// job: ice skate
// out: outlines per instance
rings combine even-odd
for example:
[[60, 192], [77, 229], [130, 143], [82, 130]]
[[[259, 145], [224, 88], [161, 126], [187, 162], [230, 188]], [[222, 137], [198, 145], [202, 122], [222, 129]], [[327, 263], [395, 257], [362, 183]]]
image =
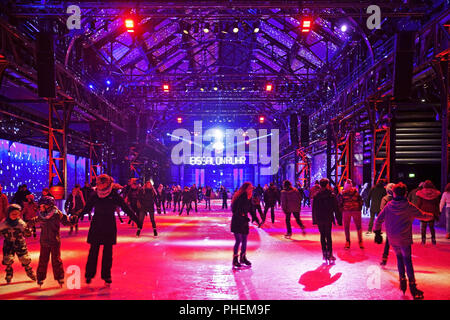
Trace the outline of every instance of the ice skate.
[[324, 264], [328, 265], [328, 261], [329, 263], [328, 258], [328, 254], [324, 252], [323, 255], [323, 264]]
[[233, 261], [232, 264], [233, 268], [240, 268], [242, 266], [239, 262], [238, 259], [238, 255], [234, 255], [233, 257]]
[[158, 234], [156, 228], [153, 229], [154, 236], [157, 236]]
[[139, 237], [141, 232], [141, 229], [138, 229], [136, 232], [136, 237]]
[[106, 289], [110, 288], [112, 283], [112, 279], [110, 278], [106, 278], [108, 279], [103, 279], [104, 281], [104, 287], [102, 288]]
[[240, 261], [239, 261], [241, 265], [245, 265], [250, 267], [251, 266], [251, 262], [248, 260], [247, 259], [245, 254], [241, 254], [240, 257]]
[[407, 290], [407, 282], [406, 278], [400, 278], [399, 283], [400, 290], [405, 294], [406, 290]]
[[387, 258], [388, 257], [384, 256], [383, 255], [382, 260], [380, 263], [381, 266], [385, 266], [387, 263]]
[[61, 288], [63, 288], [64, 282], [64, 280], [62, 279], [58, 279], [60, 280], [57, 280], [60, 287]]
[[38, 280], [37, 283], [39, 287], [39, 289], [41, 289], [44, 282], [42, 281], [44, 280]]
[[301, 227], [302, 231], [302, 235], [306, 235], [305, 227], [303, 227], [305, 226]]
[[291, 239], [292, 234], [290, 233], [288, 233], [283, 236], [287, 239]]
[[348, 241], [346, 241], [344, 249], [350, 249], [350, 242]]
[[359, 244], [360, 249], [364, 249], [364, 246], [362, 241], [360, 241]]
[[414, 300], [420, 300], [424, 299], [423, 291], [422, 291], [418, 289], [417, 288], [415, 281], [410, 281], [409, 284], [410, 291], [412, 295]]

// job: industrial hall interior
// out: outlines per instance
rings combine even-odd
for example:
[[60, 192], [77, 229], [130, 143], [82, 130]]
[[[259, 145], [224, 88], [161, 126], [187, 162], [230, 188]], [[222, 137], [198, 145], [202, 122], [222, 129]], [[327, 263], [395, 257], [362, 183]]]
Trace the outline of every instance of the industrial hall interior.
[[450, 41], [450, 4], [449, 0], [327, 1], [254, 0], [118, 1], [4, 0], [0, 2], [0, 240], [2, 251], [0, 270], [0, 300], [207, 300], [211, 301], [306, 300], [450, 300], [450, 183], [449, 179]]

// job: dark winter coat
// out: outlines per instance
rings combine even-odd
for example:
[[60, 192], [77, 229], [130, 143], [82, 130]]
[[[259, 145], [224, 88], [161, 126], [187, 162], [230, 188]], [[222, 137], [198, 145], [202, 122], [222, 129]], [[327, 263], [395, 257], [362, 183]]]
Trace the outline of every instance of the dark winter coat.
[[251, 199], [252, 204], [256, 209], [256, 207], [260, 207], [261, 205], [261, 199], [259, 195], [255, 193], [253, 193], [253, 195]]
[[55, 246], [59, 245], [61, 241], [60, 236], [60, 226], [62, 223], [65, 227], [71, 224], [69, 221], [68, 217], [55, 207], [55, 212], [51, 216], [43, 217], [42, 214], [39, 215], [33, 219], [33, 222], [40, 224], [41, 229], [40, 238], [40, 242], [41, 246]]
[[75, 198], [74, 198], [73, 194], [70, 194], [64, 206], [65, 207], [65, 211], [71, 215], [74, 214], [78, 214], [84, 207], [83, 201], [80, 195], [76, 195]]
[[197, 188], [192, 186], [190, 189], [192, 200], [193, 201], [197, 201], [198, 199], [198, 190]]
[[436, 189], [432, 188], [424, 188], [416, 193], [417, 199], [417, 207], [423, 211], [428, 212], [433, 214], [435, 220], [439, 220], [440, 210], [439, 211], [440, 196], [441, 192]]
[[380, 213], [375, 221], [374, 230], [375, 231], [381, 230], [382, 224], [385, 221], [387, 237], [391, 246], [404, 247], [411, 245], [413, 243], [412, 239], [412, 224], [415, 219], [426, 219], [430, 215], [424, 212], [423, 212], [405, 199], [398, 200], [394, 199], [387, 204]]
[[143, 188], [140, 191], [139, 196], [139, 200], [142, 206], [142, 209], [148, 211], [154, 211], [154, 207], [157, 199], [156, 200], [157, 195], [155, 189]]
[[135, 213], [125, 202], [123, 198], [118, 195], [117, 191], [114, 188], [109, 195], [104, 198], [100, 198], [97, 194], [94, 194], [87, 203], [81, 215], [86, 214], [94, 208], [94, 215], [92, 219], [88, 235], [87, 242], [90, 244], [116, 244], [117, 238], [117, 230], [115, 212], [117, 206], [121, 207], [124, 212], [140, 227], [142, 227]]
[[85, 201], [86, 203], [89, 199], [94, 193], [94, 190], [90, 187], [86, 187], [86, 186], [81, 188], [81, 191], [83, 195]]
[[226, 189], [222, 189], [221, 192], [222, 198], [223, 200], [227, 200], [228, 198], [228, 193]]
[[12, 203], [18, 204], [22, 207], [23, 207], [23, 203], [27, 201], [27, 200], [26, 196], [31, 194], [31, 193], [28, 189], [24, 191], [17, 191], [14, 195], [11, 202]]
[[181, 200], [181, 196], [182, 192], [178, 191], [174, 191], [173, 194], [173, 198], [174, 202], [180, 202]]
[[276, 203], [278, 200], [278, 190], [275, 188], [277, 187], [271, 186], [273, 187], [269, 187], [264, 193], [264, 200], [265, 206], [271, 207], [276, 205]]
[[160, 202], [165, 202], [167, 198], [166, 191], [163, 187], [163, 189], [161, 191], [157, 190], [157, 202], [159, 206], [162, 203]]
[[252, 206], [251, 199], [248, 199], [247, 194], [245, 192], [239, 196], [236, 200], [232, 202], [231, 207], [233, 215], [231, 221], [231, 232], [235, 233], [244, 234], [249, 234], [249, 224], [248, 224], [250, 220], [248, 216], [248, 213], [252, 214]]
[[139, 198], [140, 188], [134, 188], [134, 189], [130, 187], [126, 195], [127, 200], [130, 205], [134, 210], [139, 209], [139, 208], [141, 205], [139, 202]]
[[313, 200], [316, 195], [320, 192], [321, 188], [320, 186], [315, 184], [315, 185], [311, 187], [309, 191], [310, 195], [310, 198]]
[[189, 190], [184, 190], [181, 195], [182, 202], [186, 204], [191, 202], [194, 201], [192, 197], [192, 192]]
[[23, 219], [26, 222], [30, 220], [36, 216], [39, 210], [38, 204], [34, 201], [32, 202], [27, 201], [23, 203], [23, 208], [21, 212]]
[[357, 189], [352, 187], [352, 188], [345, 190], [337, 196], [339, 206], [342, 212], [344, 211], [349, 212], [361, 211], [363, 202], [361, 197], [358, 192]]
[[314, 204], [312, 212], [313, 224], [321, 224], [334, 223], [337, 221], [339, 225], [342, 225], [342, 218], [341, 213], [339, 209], [338, 204], [336, 197], [333, 192], [329, 189], [322, 189], [318, 192], [314, 198]]
[[281, 204], [283, 212], [285, 213], [300, 212], [301, 208], [302, 196], [298, 189], [294, 188], [293, 188], [286, 190], [286, 189], [281, 191]]
[[380, 212], [380, 207], [382, 198], [387, 194], [385, 189], [383, 185], [379, 183], [369, 191], [369, 194], [367, 199], [366, 206], [368, 208], [370, 204], [370, 212], [372, 213], [376, 213]]

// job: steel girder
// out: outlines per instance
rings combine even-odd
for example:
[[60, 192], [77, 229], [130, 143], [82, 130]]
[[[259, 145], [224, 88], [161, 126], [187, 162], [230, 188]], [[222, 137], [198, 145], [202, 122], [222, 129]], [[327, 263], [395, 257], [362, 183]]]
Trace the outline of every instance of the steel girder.
[[[72, 100], [76, 105], [76, 112], [78, 112], [85, 118], [89, 120], [96, 118], [111, 123], [115, 129], [125, 132], [123, 125], [124, 117], [117, 107], [98, 94], [91, 90], [81, 78], [70, 71], [57, 60], [55, 64], [57, 85], [56, 88], [59, 99], [64, 100]], [[35, 45], [26, 39], [10, 25], [3, 20], [0, 20], [0, 31], [2, 35], [1, 48], [1, 52], [5, 57], [8, 62], [8, 66], [5, 72], [7, 77], [22, 86], [27, 88], [33, 92], [37, 93], [37, 76], [34, 68], [36, 64], [34, 60], [35, 54]]]

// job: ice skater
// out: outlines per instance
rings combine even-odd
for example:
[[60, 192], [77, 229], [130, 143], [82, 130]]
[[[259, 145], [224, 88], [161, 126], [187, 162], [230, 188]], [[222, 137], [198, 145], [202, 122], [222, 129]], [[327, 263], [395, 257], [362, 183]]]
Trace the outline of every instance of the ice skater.
[[364, 249], [362, 237], [361, 213], [363, 202], [362, 198], [359, 193], [357, 189], [353, 187], [353, 182], [349, 178], [344, 185], [343, 192], [338, 195], [338, 203], [342, 214], [346, 241], [344, 249], [350, 249], [350, 223], [352, 218], [357, 230], [358, 241], [360, 249]]
[[319, 183], [320, 189], [316, 195], [314, 196], [312, 216], [313, 220], [313, 224], [317, 224], [320, 234], [320, 238], [324, 263], [333, 263], [337, 259], [333, 256], [332, 249], [332, 224], [336, 224], [336, 220], [339, 225], [342, 225], [342, 218], [338, 206], [337, 200], [329, 185], [329, 180], [326, 178], [322, 178]]
[[[232, 263], [233, 267], [241, 267], [242, 265], [251, 266], [251, 262], [246, 258], [247, 240], [249, 232], [249, 220], [248, 213], [252, 214], [252, 206], [251, 199], [254, 187], [250, 182], [245, 182], [232, 197], [231, 206], [232, 212], [231, 227], [231, 231], [234, 235], [235, 239], [235, 244], [233, 248], [233, 261]], [[241, 250], [239, 255], [239, 246]]]
[[302, 233], [305, 234], [305, 227], [300, 218], [301, 205], [302, 201], [302, 197], [298, 189], [294, 188], [289, 180], [285, 180], [283, 183], [284, 190], [281, 191], [281, 203], [282, 209], [286, 217], [286, 226], [287, 232], [285, 236], [286, 238], [290, 238], [292, 234], [291, 219], [291, 215], [292, 213], [297, 223], [302, 230]]
[[40, 238], [40, 249], [39, 262], [37, 270], [37, 284], [41, 287], [46, 277], [49, 260], [51, 255], [52, 266], [54, 278], [59, 284], [61, 288], [64, 283], [64, 278], [65, 274], [61, 257], [60, 223], [66, 226], [70, 225], [71, 227], [78, 222], [78, 216], [72, 215], [70, 218], [57, 209], [54, 198], [49, 196], [45, 196], [41, 198], [38, 216], [32, 219], [30, 223], [34, 224], [40, 224], [41, 229]]
[[139, 220], [142, 225], [145, 217], [148, 212], [153, 228], [154, 236], [158, 235], [156, 227], [156, 224], [154, 216], [155, 214], [155, 204], [157, 200], [157, 194], [151, 182], [152, 181], [147, 180], [140, 192], [140, 203], [143, 205], [139, 212]]
[[8, 206], [6, 213], [7, 218], [0, 223], [0, 234], [4, 237], [3, 248], [3, 257], [2, 264], [6, 266], [6, 275], [5, 279], [9, 285], [13, 277], [13, 270], [12, 265], [14, 262], [14, 256], [17, 255], [19, 260], [24, 268], [28, 277], [34, 281], [36, 281], [36, 277], [31, 266], [31, 258], [28, 252], [27, 245], [24, 237], [31, 237], [31, 231], [25, 222], [20, 218], [21, 210], [22, 208], [17, 204], [12, 204]]
[[95, 277], [100, 246], [103, 245], [102, 267], [101, 272], [101, 278], [105, 281], [105, 285], [108, 286], [112, 283], [111, 272], [112, 265], [113, 247], [117, 241], [117, 229], [115, 215], [115, 210], [117, 206], [121, 207], [124, 212], [137, 224], [138, 228], [136, 235], [139, 236], [142, 228], [142, 224], [136, 215], [133, 211], [118, 194], [114, 186], [113, 178], [103, 173], [96, 178], [97, 185], [96, 192], [89, 200], [83, 210], [82, 214], [89, 212], [94, 208], [94, 213], [89, 230], [87, 241], [90, 245], [88, 258], [86, 266], [85, 279], [87, 284], [91, 283], [91, 279]]
[[417, 288], [411, 255], [412, 235], [412, 224], [415, 218], [424, 221], [430, 221], [434, 219], [433, 213], [427, 213], [422, 211], [412, 204], [406, 199], [407, 188], [404, 184], [400, 182], [393, 187], [393, 199], [385, 206], [376, 219], [374, 229], [376, 243], [381, 244], [383, 240], [381, 233], [381, 228], [384, 221], [385, 223], [386, 231], [390, 244], [394, 250], [397, 258], [397, 266], [399, 275], [400, 289], [405, 293], [407, 286], [407, 282], [405, 272], [405, 267], [409, 283], [410, 292], [415, 300], [423, 299], [423, 292]]

